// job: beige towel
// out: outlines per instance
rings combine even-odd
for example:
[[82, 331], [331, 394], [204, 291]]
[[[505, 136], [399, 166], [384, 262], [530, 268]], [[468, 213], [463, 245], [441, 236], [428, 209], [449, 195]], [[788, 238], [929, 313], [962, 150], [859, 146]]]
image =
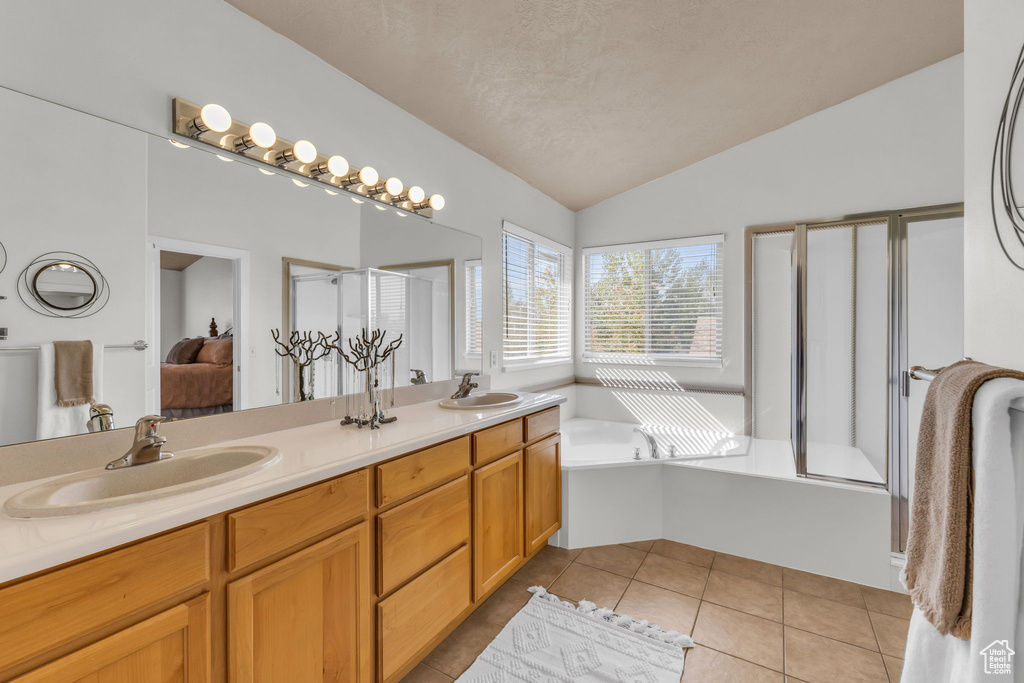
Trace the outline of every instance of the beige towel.
[[54, 341], [54, 379], [58, 406], [67, 407], [88, 404], [94, 402], [93, 375], [93, 347], [91, 341]]
[[913, 601], [930, 623], [942, 634], [968, 640], [971, 634], [973, 567], [973, 511], [974, 477], [972, 465], [972, 409], [975, 394], [984, 382], [1001, 377], [1024, 379], [1024, 372], [1003, 369], [972, 361], [961, 361], [941, 370], [929, 387], [922, 414], [916, 460], [916, 469], [907, 548], [906, 581]]

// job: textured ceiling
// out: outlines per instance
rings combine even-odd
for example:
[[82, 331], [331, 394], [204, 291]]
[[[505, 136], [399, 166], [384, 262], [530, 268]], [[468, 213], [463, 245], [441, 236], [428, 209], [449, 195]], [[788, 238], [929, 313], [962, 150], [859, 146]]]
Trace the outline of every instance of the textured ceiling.
[[691, 164], [963, 51], [963, 0], [476, 0], [227, 0], [234, 5], [399, 106], [521, 178], [574, 211]]

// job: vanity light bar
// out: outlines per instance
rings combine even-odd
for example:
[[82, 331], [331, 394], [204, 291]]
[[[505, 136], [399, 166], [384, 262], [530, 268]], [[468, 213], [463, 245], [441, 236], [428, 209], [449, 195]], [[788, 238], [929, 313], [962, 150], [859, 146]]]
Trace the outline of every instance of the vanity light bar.
[[262, 122], [247, 124], [234, 120], [222, 106], [214, 104], [200, 105], [176, 97], [173, 101], [173, 129], [175, 133], [274, 168], [281, 168], [323, 184], [384, 203], [405, 211], [430, 218], [445, 206], [444, 198], [438, 194], [427, 196], [423, 189], [417, 186], [406, 187], [397, 177], [381, 177], [373, 167], [353, 167], [343, 156], [322, 154], [307, 140], [291, 141], [278, 137], [271, 126]]

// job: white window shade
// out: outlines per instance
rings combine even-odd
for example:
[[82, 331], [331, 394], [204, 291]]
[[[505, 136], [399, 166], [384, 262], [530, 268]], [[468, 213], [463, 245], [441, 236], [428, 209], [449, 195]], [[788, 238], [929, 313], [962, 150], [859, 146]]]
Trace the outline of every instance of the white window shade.
[[720, 365], [722, 361], [722, 332], [723, 234], [692, 238], [584, 249], [586, 339], [583, 358], [597, 362], [654, 363], [658, 362], [703, 365]]
[[476, 358], [482, 355], [482, 326], [483, 322], [482, 311], [482, 260], [467, 260], [465, 264], [466, 308], [465, 353], [467, 357]]
[[512, 225], [506, 222], [503, 233], [504, 323], [503, 359], [506, 366], [571, 360], [571, 330], [572, 250], [566, 247]]

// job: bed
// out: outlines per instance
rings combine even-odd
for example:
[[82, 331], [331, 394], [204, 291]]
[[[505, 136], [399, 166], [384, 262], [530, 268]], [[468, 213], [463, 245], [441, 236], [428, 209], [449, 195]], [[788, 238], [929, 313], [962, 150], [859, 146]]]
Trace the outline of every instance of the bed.
[[202, 346], [194, 361], [182, 363], [161, 362], [161, 414], [170, 419], [180, 419], [232, 412], [234, 373], [232, 339], [228, 337], [204, 338]]

